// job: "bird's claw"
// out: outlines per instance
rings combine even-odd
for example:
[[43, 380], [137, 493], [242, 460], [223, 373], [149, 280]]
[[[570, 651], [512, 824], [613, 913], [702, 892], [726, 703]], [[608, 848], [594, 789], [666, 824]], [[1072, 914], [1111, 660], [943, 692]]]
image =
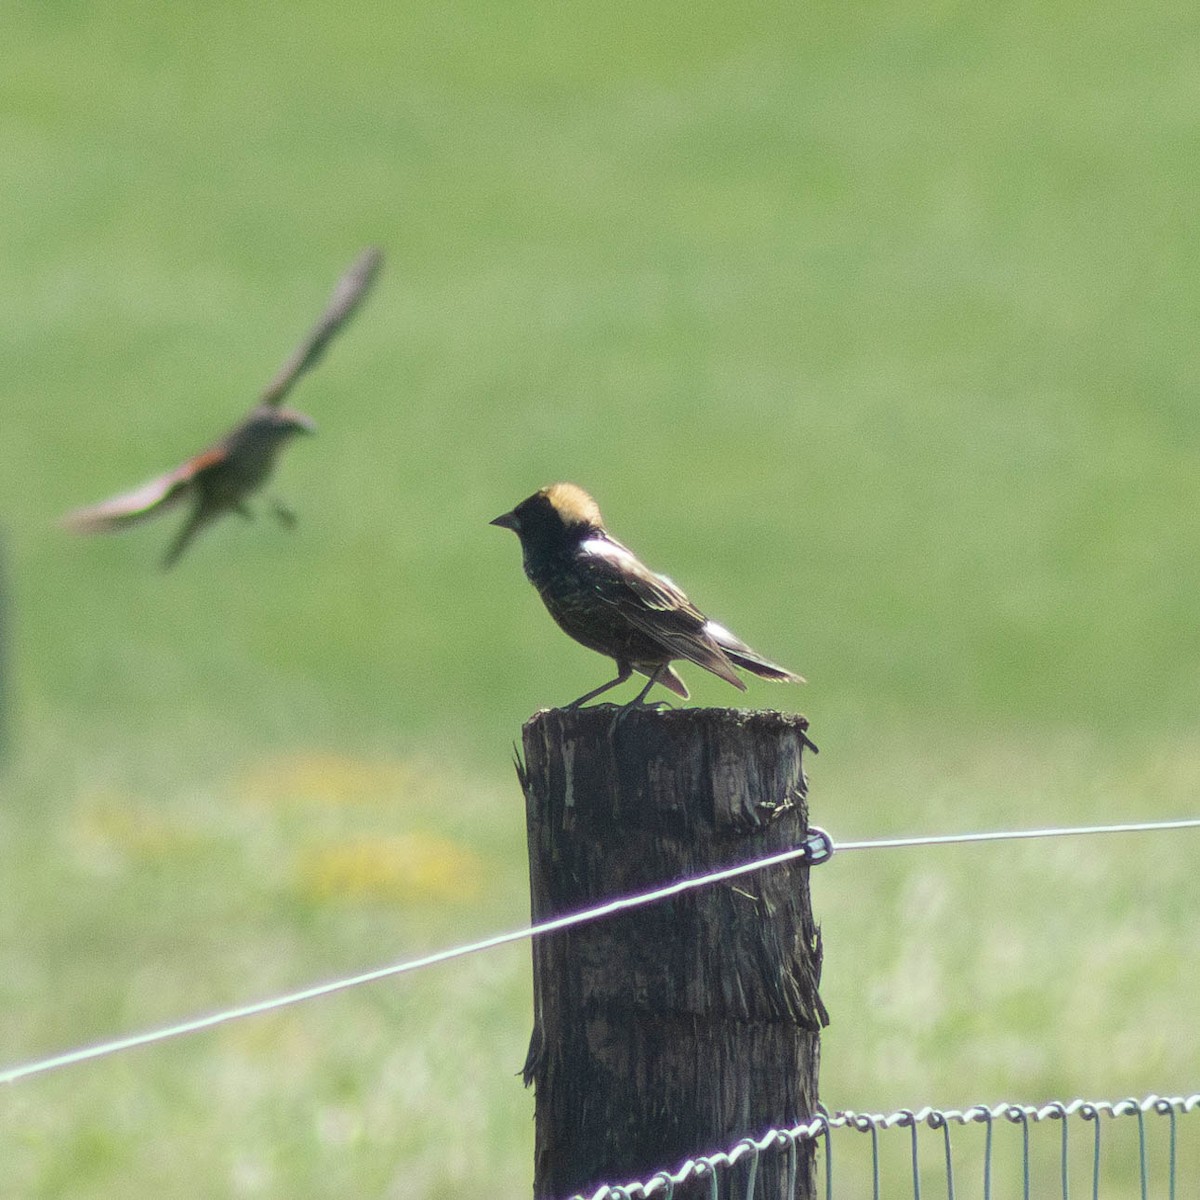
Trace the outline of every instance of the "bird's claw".
[[672, 709], [676, 706], [665, 700], [648, 701], [641, 698], [636, 699], [618, 708], [610, 727], [610, 736], [616, 734], [629, 715], [636, 711], [645, 711], [658, 712]]

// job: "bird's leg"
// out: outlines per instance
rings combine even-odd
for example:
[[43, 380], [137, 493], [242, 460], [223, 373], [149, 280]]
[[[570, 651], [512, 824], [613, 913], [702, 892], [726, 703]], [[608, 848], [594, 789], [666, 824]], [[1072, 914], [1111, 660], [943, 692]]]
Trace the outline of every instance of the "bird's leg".
[[587, 693], [564, 707], [568, 710], [573, 710], [579, 708], [588, 701], [618, 685], [626, 681], [632, 673], [632, 666], [625, 662], [618, 661], [618, 675], [613, 679]]
[[631, 712], [645, 709], [658, 710], [667, 703], [664, 701], [646, 702], [645, 698], [651, 689], [659, 680], [660, 673], [669, 668], [669, 663], [663, 663], [653, 671], [646, 684], [634, 699], [619, 708], [614, 717], [610, 729], [610, 736], [616, 737], [624, 721]]
[[297, 522], [297, 517], [294, 511], [282, 501], [275, 498], [272, 503], [272, 512], [282, 527], [290, 530], [294, 528]]
[[659, 666], [650, 676], [646, 684], [635, 698], [623, 706], [623, 710], [627, 710], [644, 707], [657, 708], [668, 703], [664, 701], [646, 703], [645, 698], [655, 684], [659, 682], [659, 675], [670, 664], [664, 663]]

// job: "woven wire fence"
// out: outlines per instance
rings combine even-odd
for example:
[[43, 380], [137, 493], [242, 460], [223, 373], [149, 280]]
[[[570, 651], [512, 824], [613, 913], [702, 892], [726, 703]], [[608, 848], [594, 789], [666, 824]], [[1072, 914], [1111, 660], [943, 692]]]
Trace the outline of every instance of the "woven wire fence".
[[[576, 1195], [570, 1200], [671, 1200], [678, 1185], [704, 1180], [710, 1200], [754, 1200], [758, 1195], [758, 1166], [765, 1156], [787, 1156], [787, 1196], [796, 1193], [798, 1148], [809, 1142], [815, 1149], [818, 1167], [817, 1197], [882, 1200], [885, 1180], [892, 1182], [886, 1194], [966, 1200], [967, 1195], [989, 1200], [1038, 1200], [1127, 1196], [1150, 1200], [1182, 1200], [1200, 1195], [1200, 1179], [1193, 1156], [1185, 1165], [1177, 1119], [1200, 1107], [1200, 1093], [1184, 1097], [1150, 1096], [1139, 1100], [1054, 1102], [1039, 1106], [1005, 1103], [962, 1110], [923, 1108], [884, 1115], [846, 1111], [818, 1115], [808, 1123], [741, 1140], [729, 1149], [690, 1159], [674, 1170], [661, 1170], [643, 1181], [604, 1186], [586, 1196]], [[1111, 1120], [1136, 1127], [1133, 1139], [1106, 1138], [1102, 1131]], [[964, 1134], [952, 1136], [957, 1128], [972, 1126], [983, 1138], [970, 1156], [963, 1153]], [[900, 1137], [903, 1168], [889, 1172], [888, 1134]], [[865, 1148], [846, 1144], [854, 1133], [866, 1136]], [[1130, 1180], [1109, 1185], [1108, 1173]], [[1057, 1132], [1035, 1129], [1038, 1125], [1057, 1126]]]

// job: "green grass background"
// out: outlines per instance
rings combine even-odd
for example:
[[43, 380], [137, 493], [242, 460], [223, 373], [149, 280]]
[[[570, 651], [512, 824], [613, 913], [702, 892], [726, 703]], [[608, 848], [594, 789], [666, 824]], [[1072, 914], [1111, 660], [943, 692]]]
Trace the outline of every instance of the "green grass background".
[[[601, 3], [109, 3], [7, 0], [0, 85], [0, 515], [13, 625], [0, 840], [0, 1065], [324, 980], [523, 923], [528, 916], [521, 804], [509, 749], [527, 715], [600, 683], [609, 666], [558, 634], [521, 576], [516, 542], [486, 520], [557, 477], [587, 485], [618, 535], [754, 644], [810, 678], [803, 692], [752, 684], [746, 703], [803, 708], [823, 751], [811, 768], [813, 818], [843, 838], [1192, 815], [1200, 782], [1196, 602], [1200, 581], [1200, 259], [1196, 220], [1200, 24], [1183, 3], [824, 4]], [[1197, 1091], [1197, 840], [1186, 834], [843, 856], [813, 886], [827, 945], [822, 1093], [828, 1106], [860, 1109]], [[530, 1023], [527, 947], [517, 947], [8, 1088], [0, 1096], [0, 1196], [526, 1196], [531, 1175], [531, 1099], [517, 1079]], [[239, 416], [312, 320], [340, 268], [368, 241], [386, 247], [389, 266], [372, 301], [295, 398], [322, 431], [288, 453], [273, 488], [300, 511], [296, 532], [227, 520], [168, 576], [156, 571], [169, 528], [82, 542], [55, 528], [60, 512], [136, 483], [205, 444]], [[1136, 1195], [1136, 1145], [1116, 1129], [1105, 1144], [1110, 1195]], [[740, 703], [723, 683], [689, 672], [696, 703]], [[1200, 1138], [1181, 1125], [1189, 1178], [1200, 1174]], [[1034, 1136], [1052, 1189], [1056, 1130]], [[854, 1179], [855, 1135], [842, 1135], [842, 1181]], [[894, 1134], [892, 1169], [903, 1188], [907, 1135]]]

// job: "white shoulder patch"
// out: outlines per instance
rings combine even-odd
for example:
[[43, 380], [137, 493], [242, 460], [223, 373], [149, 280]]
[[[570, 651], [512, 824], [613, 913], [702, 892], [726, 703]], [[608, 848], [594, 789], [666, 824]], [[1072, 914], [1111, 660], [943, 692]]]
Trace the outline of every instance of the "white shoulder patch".
[[580, 548], [583, 553], [604, 559], [614, 563], [626, 566], [637, 563], [636, 557], [624, 547], [604, 538], [590, 538], [585, 540], [580, 544]]

